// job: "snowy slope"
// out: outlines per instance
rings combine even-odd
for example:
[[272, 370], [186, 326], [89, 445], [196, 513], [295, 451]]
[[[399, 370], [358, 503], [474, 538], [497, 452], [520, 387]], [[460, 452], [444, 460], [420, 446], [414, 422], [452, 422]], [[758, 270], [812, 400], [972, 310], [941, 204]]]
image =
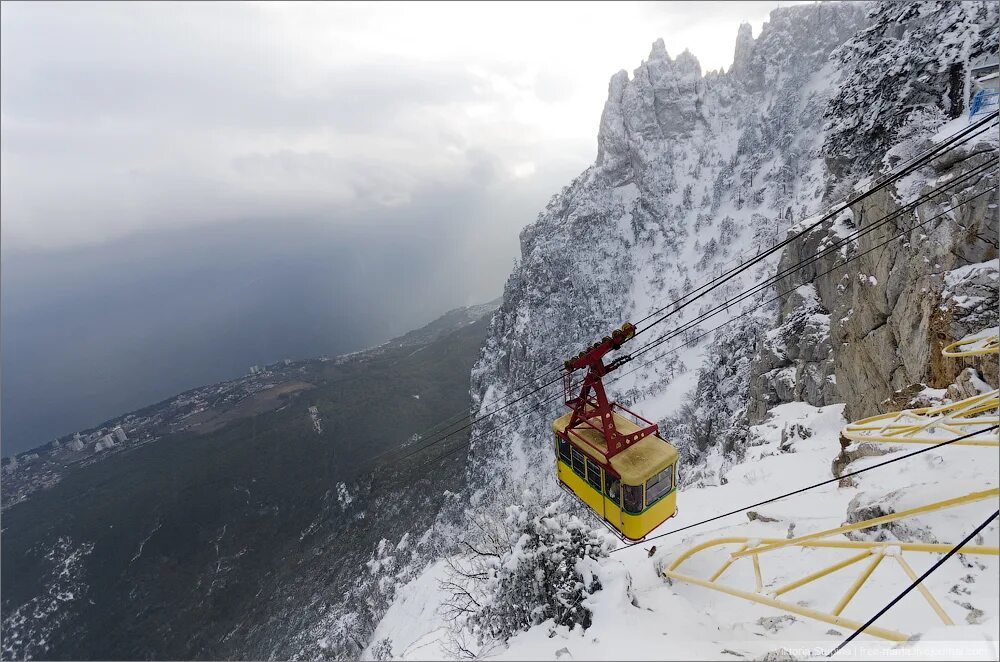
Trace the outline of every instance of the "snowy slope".
[[[1000, 460], [993, 449], [946, 447], [861, 476], [854, 487], [832, 484], [754, 510], [775, 522], [751, 521], [742, 513], [683, 533], [625, 549], [596, 566], [603, 588], [583, 601], [594, 614], [594, 625], [585, 631], [543, 624], [512, 638], [507, 648], [485, 648], [485, 657], [501, 659], [720, 659], [729, 656], [756, 659], [779, 648], [801, 653], [817, 647], [833, 648], [850, 633], [839, 628], [680, 582], [668, 583], [656, 572], [685, 549], [709, 539], [730, 536], [786, 538], [792, 524], [795, 536], [842, 525], [852, 500], [904, 490], [891, 505], [903, 509], [999, 485]], [[751, 429], [754, 441], [745, 458], [725, 471], [726, 484], [684, 490], [680, 515], [654, 531], [653, 536], [717, 515], [721, 505], [736, 507], [830, 478], [830, 465], [840, 451], [838, 436], [844, 422], [841, 405], [817, 408], [800, 402], [776, 406], [769, 421]], [[985, 653], [965, 659], [995, 659], [998, 634], [1000, 589], [995, 581], [1000, 568], [996, 557], [968, 557], [952, 560], [927, 582], [955, 623], [970, 626], [960, 632], [962, 650]], [[438, 583], [447, 577], [447, 566], [440, 561], [404, 589], [376, 632], [375, 641], [390, 637], [395, 658], [420, 659], [449, 657], [447, 626], [437, 609], [443, 596]], [[780, 585], [846, 557], [842, 551], [792, 549], [761, 558], [766, 587]], [[981, 502], [906, 520], [911, 529], [927, 529], [943, 539], [925, 542], [958, 541], [997, 506], [995, 502]], [[844, 616], [862, 621], [906, 586], [904, 574], [892, 563], [881, 566], [844, 612]], [[877, 624], [907, 632], [934, 630], [937, 618], [919, 595], [913, 592]], [[789, 594], [792, 600], [817, 609], [828, 609], [860, 571], [858, 565]], [[689, 559], [680, 570], [696, 576], [709, 576], [726, 557], [719, 549]], [[754, 580], [749, 559], [727, 570], [726, 584], [752, 591]], [[849, 465], [848, 470], [859, 469], [913, 450], [905, 447], [883, 456], [863, 458]], [[874, 647], [890, 646], [876, 639], [862, 638], [845, 656], [863, 656]], [[908, 554], [906, 558], [920, 574], [936, 556]], [[996, 522], [984, 532], [985, 544], [997, 544], [998, 528]], [[895, 535], [890, 531], [884, 538], [891, 543]]]

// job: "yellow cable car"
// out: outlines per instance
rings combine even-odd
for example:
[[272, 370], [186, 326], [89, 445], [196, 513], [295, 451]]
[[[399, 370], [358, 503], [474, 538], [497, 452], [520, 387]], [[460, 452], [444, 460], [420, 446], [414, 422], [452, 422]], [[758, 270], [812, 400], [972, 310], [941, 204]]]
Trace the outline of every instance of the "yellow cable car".
[[[575, 495], [591, 510], [628, 540], [640, 540], [677, 512], [676, 502], [678, 450], [659, 436], [656, 424], [607, 399], [602, 380], [602, 376], [630, 360], [627, 355], [604, 366], [603, 357], [635, 335], [635, 326], [627, 323], [612, 334], [565, 363], [564, 378], [567, 406], [572, 410], [553, 422], [557, 477], [561, 484]], [[571, 397], [571, 376], [574, 370], [588, 368], [578, 396]]]

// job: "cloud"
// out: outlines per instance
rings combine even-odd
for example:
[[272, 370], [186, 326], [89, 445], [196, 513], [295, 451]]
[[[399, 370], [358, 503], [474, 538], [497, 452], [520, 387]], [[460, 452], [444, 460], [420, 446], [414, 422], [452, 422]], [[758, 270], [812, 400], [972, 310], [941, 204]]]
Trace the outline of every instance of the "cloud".
[[[527, 179], [521, 164], [552, 158], [551, 145], [559, 143], [581, 171], [593, 157], [595, 136], [609, 75], [621, 67], [635, 67], [655, 37], [665, 36], [672, 53], [688, 46], [704, 57], [708, 42], [686, 43], [694, 28], [715, 30], [716, 52], [732, 54], [732, 34], [720, 34], [713, 23], [750, 14], [761, 18], [771, 3], [668, 4], [592, 3], [568, 11], [562, 3], [507, 4], [212, 4], [24, 3], [5, 7], [0, 46], [2, 107], [3, 238], [18, 245], [44, 248], [102, 241], [161, 225], [227, 222], [255, 212], [326, 215], [339, 206], [341, 223], [360, 205], [405, 204], [419, 190], [456, 177], [478, 185], [517, 171], [507, 184], [517, 188]], [[533, 218], [510, 219], [511, 233]]]

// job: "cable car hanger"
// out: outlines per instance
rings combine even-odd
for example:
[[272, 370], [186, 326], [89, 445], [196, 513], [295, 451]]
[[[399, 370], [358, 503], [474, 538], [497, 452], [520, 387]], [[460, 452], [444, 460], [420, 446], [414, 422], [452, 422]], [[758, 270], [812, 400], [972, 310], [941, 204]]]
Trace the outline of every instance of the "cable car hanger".
[[[627, 321], [612, 333], [571, 359], [565, 361], [563, 375], [566, 404], [574, 411], [565, 432], [584, 426], [599, 430], [606, 440], [606, 450], [601, 449], [607, 460], [643, 438], [659, 431], [656, 425], [616, 403], [608, 400], [602, 380], [603, 376], [630, 361], [632, 357], [626, 354], [605, 365], [602, 358], [610, 352], [618, 349], [635, 335], [635, 326]], [[636, 431], [624, 435], [617, 429], [615, 418], [612, 414], [615, 408], [628, 413], [648, 424]], [[576, 369], [588, 368], [577, 397], [571, 398], [572, 374]], [[590, 421], [597, 417], [601, 424], [600, 429]], [[589, 397], [592, 390], [595, 397]]]

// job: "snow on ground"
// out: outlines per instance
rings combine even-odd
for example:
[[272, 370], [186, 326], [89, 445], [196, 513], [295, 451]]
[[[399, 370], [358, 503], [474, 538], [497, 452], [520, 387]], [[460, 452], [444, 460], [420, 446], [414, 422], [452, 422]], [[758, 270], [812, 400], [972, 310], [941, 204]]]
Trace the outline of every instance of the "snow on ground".
[[[446, 594], [439, 589], [439, 584], [447, 578], [448, 567], [446, 561], [441, 560], [429, 566], [414, 580], [400, 589], [394, 601], [378, 626], [371, 640], [374, 646], [388, 637], [392, 642], [393, 659], [445, 659], [449, 657], [442, 646], [445, 642], [446, 626], [439, 609]], [[366, 660], [371, 656], [361, 656]]]
[[[684, 396], [693, 391], [697, 384], [699, 374], [697, 370], [689, 369], [670, 381], [662, 390], [636, 404], [634, 410], [641, 413], [650, 420], [661, 420], [674, 414], [684, 401]], [[685, 362], [696, 365], [701, 359], [705, 352], [703, 346], [698, 346], [683, 355]]]
[[985, 262], [974, 264], [967, 264], [947, 272], [945, 274], [946, 293], [965, 282], [979, 278], [991, 281], [997, 281], [997, 273], [1000, 268], [1000, 260], [994, 259]]
[[[597, 573], [603, 588], [582, 603], [594, 613], [593, 625], [585, 631], [544, 623], [514, 637], [505, 648], [484, 651], [484, 657], [499, 659], [758, 659], [781, 648], [800, 659], [827, 652], [851, 633], [846, 630], [683, 582], [667, 582], [659, 572], [685, 549], [713, 538], [735, 536], [784, 538], [843, 525], [853, 500], [865, 506], [877, 502], [896, 511], [997, 486], [1000, 461], [994, 449], [947, 446], [856, 477], [852, 486], [829, 485], [752, 510], [762, 517], [752, 522], [744, 512], [687, 531], [622, 549], [601, 562]], [[723, 485], [684, 489], [682, 468], [678, 515], [651, 534], [650, 538], [732, 509], [831, 478], [831, 464], [840, 452], [839, 432], [844, 423], [841, 404], [817, 408], [797, 401], [774, 408], [768, 421], [752, 428], [746, 458], [728, 469]], [[876, 623], [880, 626], [925, 636], [904, 651], [873, 637], [861, 636], [837, 658], [889, 657], [998, 659], [998, 558], [966, 555], [952, 558], [926, 582], [958, 627], [944, 628], [918, 592], [912, 592]], [[437, 610], [442, 596], [437, 583], [446, 577], [446, 564], [439, 561], [406, 587], [379, 626], [372, 642], [391, 637], [394, 657], [404, 659], [447, 658], [446, 626]], [[904, 533], [919, 542], [958, 542], [996, 508], [996, 498], [914, 518], [881, 534], [891, 545], [896, 533]], [[845, 550], [790, 548], [760, 556], [764, 585], [773, 588], [849, 556]], [[901, 568], [887, 557], [842, 615], [863, 622], [909, 584]], [[781, 596], [802, 605], [828, 612], [864, 566], [863, 562]], [[706, 578], [725, 560], [728, 546], [709, 549], [688, 559], [677, 571]], [[725, 584], [752, 591], [755, 583], [750, 559], [736, 561], [722, 578]], [[863, 468], [917, 449], [884, 446], [885, 455], [860, 458], [849, 469]], [[908, 553], [904, 556], [918, 575], [931, 565], [939, 555]], [[999, 527], [994, 523], [984, 531], [982, 544], [996, 545]], [[871, 539], [871, 532], [854, 538]]]
[[[966, 116], [961, 116], [950, 121], [942, 125], [932, 137], [933, 143], [941, 143], [973, 124], [980, 122], [985, 119], [985, 116], [981, 115], [973, 118]], [[996, 134], [992, 131], [987, 131], [982, 134], [982, 139], [989, 140]]]

